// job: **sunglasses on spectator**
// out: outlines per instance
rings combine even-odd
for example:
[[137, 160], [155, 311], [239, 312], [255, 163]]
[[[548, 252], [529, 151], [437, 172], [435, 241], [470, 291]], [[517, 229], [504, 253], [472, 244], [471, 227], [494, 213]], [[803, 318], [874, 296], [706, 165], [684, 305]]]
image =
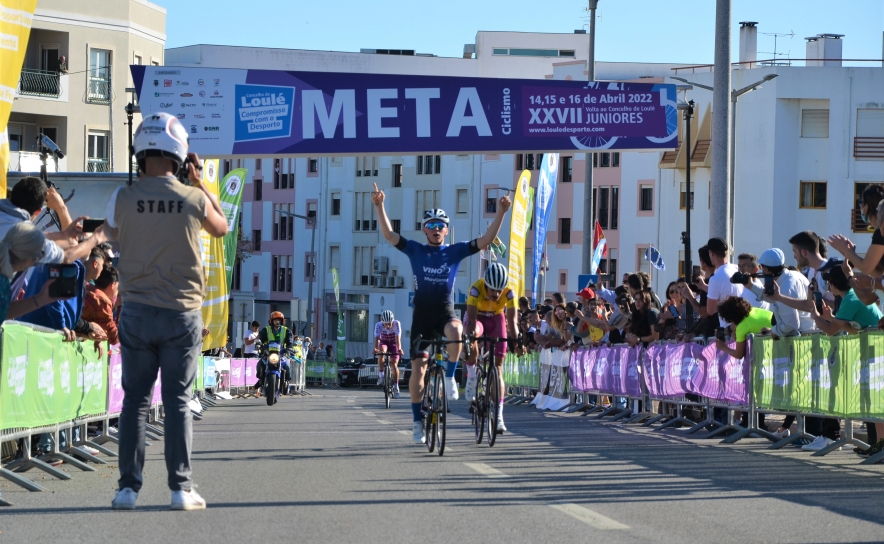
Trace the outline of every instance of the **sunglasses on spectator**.
[[444, 230], [447, 226], [444, 222], [438, 221], [439, 222], [435, 221], [431, 222], [427, 222], [424, 227], [430, 230]]

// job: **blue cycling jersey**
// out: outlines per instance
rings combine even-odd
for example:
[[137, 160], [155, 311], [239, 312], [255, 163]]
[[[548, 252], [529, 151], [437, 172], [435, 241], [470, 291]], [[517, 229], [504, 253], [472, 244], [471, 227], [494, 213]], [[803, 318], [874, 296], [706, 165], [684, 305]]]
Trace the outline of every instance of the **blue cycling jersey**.
[[453, 287], [459, 264], [463, 259], [479, 252], [478, 241], [462, 242], [450, 245], [437, 246], [425, 245], [401, 237], [395, 247], [407, 255], [410, 261], [415, 280], [415, 294], [413, 302], [415, 306], [451, 304]]

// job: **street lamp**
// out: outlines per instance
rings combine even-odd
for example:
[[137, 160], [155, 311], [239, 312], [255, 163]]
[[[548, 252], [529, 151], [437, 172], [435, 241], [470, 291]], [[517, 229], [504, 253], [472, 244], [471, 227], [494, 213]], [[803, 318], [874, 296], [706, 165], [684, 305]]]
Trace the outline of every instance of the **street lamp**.
[[306, 330], [313, 336], [312, 326], [313, 310], [313, 286], [316, 275], [316, 263], [317, 261], [315, 253], [315, 234], [317, 229], [316, 218], [316, 211], [312, 210], [308, 211], [306, 216], [281, 210], [276, 210], [281, 214], [300, 218], [313, 223], [313, 227], [311, 237], [311, 251], [312, 261], [310, 282], [308, 286], [308, 296], [307, 319]]
[[[730, 204], [730, 223], [728, 227], [728, 243], [732, 249], [734, 244], [735, 200], [735, 147], [736, 125], [736, 110], [738, 98], [744, 94], [760, 88], [762, 84], [778, 77], [778, 74], [768, 74], [761, 80], [737, 90], [732, 90], [731, 96], [732, 110], [732, 117], [730, 141], [731, 150], [730, 155], [730, 177], [729, 182]], [[715, 89], [711, 86], [692, 82], [680, 77], [672, 77], [672, 79], [710, 91]]]
[[[677, 105], [677, 109], [684, 112], [685, 123], [686, 157], [686, 188], [685, 203], [686, 221], [685, 230], [682, 234], [682, 241], [684, 245], [684, 276], [689, 285], [692, 268], [691, 257], [691, 211], [693, 198], [691, 187], [691, 180], [690, 176], [691, 172], [690, 141], [691, 141], [690, 130], [694, 108], [694, 101], [690, 100], [689, 102], [679, 101]], [[693, 308], [691, 304], [685, 304], [685, 324], [686, 330], [690, 330], [693, 325]], [[692, 88], [690, 85], [679, 85], [676, 89], [686, 91]]]
[[132, 186], [133, 180], [133, 173], [132, 160], [134, 152], [133, 143], [133, 117], [135, 113], [141, 113], [140, 106], [135, 103], [136, 101], [134, 97], [136, 90], [135, 88], [127, 88], [124, 90], [130, 94], [130, 102], [125, 106], [125, 110], [128, 121], [127, 123], [128, 127], [128, 170], [129, 174], [128, 181], [128, 185]]

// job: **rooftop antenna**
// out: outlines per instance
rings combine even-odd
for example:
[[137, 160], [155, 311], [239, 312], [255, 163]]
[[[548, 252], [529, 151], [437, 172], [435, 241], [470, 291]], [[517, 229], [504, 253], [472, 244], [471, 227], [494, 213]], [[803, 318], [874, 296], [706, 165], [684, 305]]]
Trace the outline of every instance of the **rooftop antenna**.
[[764, 35], [769, 36], [773, 36], [774, 40], [774, 52], [759, 52], [766, 54], [772, 54], [775, 62], [778, 56], [784, 56], [788, 59], [790, 55], [790, 50], [786, 53], [777, 53], [777, 41], [779, 37], [787, 37], [791, 40], [794, 36], [794, 31], [790, 31], [790, 33], [779, 33], [775, 32], [769, 33], [761, 33]]

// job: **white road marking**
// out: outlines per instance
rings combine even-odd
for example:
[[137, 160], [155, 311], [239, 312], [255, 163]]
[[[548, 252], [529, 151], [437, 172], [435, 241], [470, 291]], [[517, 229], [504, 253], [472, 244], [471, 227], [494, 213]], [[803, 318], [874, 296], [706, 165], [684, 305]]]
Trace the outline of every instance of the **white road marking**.
[[364, 412], [366, 411], [362, 412], [363, 415], [371, 417], [373, 417], [376, 415], [372, 412]]
[[379, 423], [384, 425], [388, 425], [392, 424], [390, 421], [384, 420], [379, 419], [378, 422]]
[[580, 521], [597, 529], [604, 530], [628, 530], [629, 526], [620, 523], [589, 509], [573, 503], [566, 503], [562, 504], [551, 504], [550, 507], [566, 514]]
[[349, 403], [355, 403], [355, 400], [353, 399], [347, 399], [346, 402]]
[[472, 469], [479, 473], [484, 475], [490, 478], [505, 478], [509, 477], [508, 475], [483, 463], [464, 463], [467, 467]]
[[399, 433], [407, 436], [411, 436], [413, 432], [405, 430], [400, 430]]

